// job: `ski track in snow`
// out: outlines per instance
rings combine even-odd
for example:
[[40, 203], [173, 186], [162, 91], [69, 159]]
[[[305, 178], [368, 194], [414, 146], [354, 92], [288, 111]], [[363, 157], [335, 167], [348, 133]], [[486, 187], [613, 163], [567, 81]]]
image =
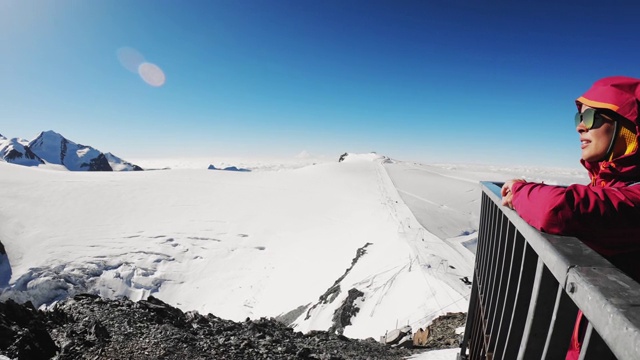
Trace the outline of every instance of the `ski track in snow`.
[[[395, 323], [408, 323], [414, 326], [422, 326], [439, 315], [451, 311], [461, 311], [466, 310], [469, 292], [469, 287], [460, 280], [461, 275], [457, 272], [462, 271], [464, 276], [470, 276], [471, 265], [464, 263], [469, 261], [457, 255], [459, 250], [454, 251], [450, 245], [427, 231], [421, 226], [402, 200], [401, 201], [388, 173], [383, 166], [377, 166], [375, 170], [381, 202], [387, 213], [388, 220], [395, 224], [396, 232], [395, 237], [409, 247], [409, 252], [402, 263], [355, 280], [348, 276], [342, 281], [343, 294], [351, 287], [355, 287], [364, 292], [367, 302], [361, 308], [372, 318], [378, 313], [379, 309], [389, 305], [389, 293], [396, 292], [401, 283], [410, 278], [415, 288], [426, 289], [418, 294], [407, 292], [406, 297], [417, 296], [423, 304], [418, 304], [416, 308], [421, 309], [417, 313], [410, 311], [403, 316], [395, 317]], [[335, 311], [336, 306], [326, 305], [313, 311]], [[348, 328], [344, 330], [347, 336], [359, 337], [364, 336]], [[454, 273], [448, 265], [449, 261], [454, 262], [459, 270]], [[443, 251], [447, 259], [440, 257], [434, 254]], [[347, 295], [342, 295], [333, 302], [339, 302]], [[387, 326], [391, 330], [396, 324], [389, 322]], [[411, 275], [418, 273], [418, 277]]]

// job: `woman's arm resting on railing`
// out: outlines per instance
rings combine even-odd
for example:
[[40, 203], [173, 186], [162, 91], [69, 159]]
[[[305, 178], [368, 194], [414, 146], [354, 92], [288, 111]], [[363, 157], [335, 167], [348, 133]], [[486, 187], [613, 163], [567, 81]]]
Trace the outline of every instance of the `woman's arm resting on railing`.
[[[601, 231], [608, 228], [631, 228], [640, 229], [640, 186], [610, 187], [605, 188], [574, 184], [568, 187], [556, 186], [519, 181], [515, 181], [509, 185], [508, 181], [503, 188], [503, 204], [512, 206], [525, 221], [537, 229], [551, 234], [574, 235], [587, 232], [591, 229]], [[510, 191], [505, 197], [505, 186]]]
[[514, 208], [512, 203], [513, 197], [513, 193], [512, 189], [513, 185], [517, 182], [525, 182], [525, 180], [521, 179], [513, 179], [504, 183], [501, 189], [502, 201], [502, 205], [508, 207], [512, 209]]

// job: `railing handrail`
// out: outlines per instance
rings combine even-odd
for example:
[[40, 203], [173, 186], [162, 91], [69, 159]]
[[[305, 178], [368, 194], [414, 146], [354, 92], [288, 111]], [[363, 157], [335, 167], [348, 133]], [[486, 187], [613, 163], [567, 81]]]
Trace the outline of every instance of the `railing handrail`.
[[567, 274], [571, 268], [578, 267], [615, 268], [615, 266], [575, 237], [553, 235], [540, 232], [524, 221], [515, 211], [501, 205], [502, 198], [500, 192], [501, 187], [497, 183], [489, 182], [480, 182], [483, 190], [495, 204], [499, 205], [506, 216], [515, 226], [548, 267], [559, 283], [566, 285]]
[[[497, 183], [481, 182], [483, 192], [497, 207], [492, 210], [497, 215], [504, 216], [524, 238], [527, 244], [534, 250], [543, 266], [547, 268], [567, 295], [584, 314], [593, 328], [619, 360], [627, 360], [638, 359], [640, 352], [640, 284], [622, 272], [604, 258], [575, 237], [559, 236], [542, 233], [529, 225], [514, 211], [501, 205], [500, 187]], [[491, 226], [506, 226], [501, 221], [495, 220]], [[547, 295], [559, 299], [562, 291]], [[476, 272], [480, 270], [483, 265], [476, 263]], [[470, 314], [475, 306], [470, 304]], [[462, 349], [464, 353], [466, 344], [462, 343]], [[483, 227], [490, 224], [481, 224], [481, 233]], [[499, 278], [495, 275], [491, 279]]]

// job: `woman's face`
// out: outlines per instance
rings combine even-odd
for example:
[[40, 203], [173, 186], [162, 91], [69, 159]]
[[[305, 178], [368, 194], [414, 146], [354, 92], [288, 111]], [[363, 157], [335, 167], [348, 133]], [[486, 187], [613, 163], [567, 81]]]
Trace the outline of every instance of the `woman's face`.
[[[582, 153], [582, 159], [588, 162], [595, 162], [602, 161], [605, 157], [613, 136], [614, 136], [614, 121], [606, 116], [602, 116], [607, 119], [612, 121], [606, 121], [598, 128], [587, 129], [585, 125], [581, 122], [576, 129], [579, 134], [580, 138]], [[590, 107], [583, 104], [580, 112], [583, 112]]]

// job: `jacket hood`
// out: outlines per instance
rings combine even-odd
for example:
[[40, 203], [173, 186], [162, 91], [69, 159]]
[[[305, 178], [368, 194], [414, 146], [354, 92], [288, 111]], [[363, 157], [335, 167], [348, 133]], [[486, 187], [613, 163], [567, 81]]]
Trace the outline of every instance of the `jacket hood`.
[[[609, 160], [591, 163], [581, 160], [581, 162], [590, 173], [593, 185], [604, 186], [610, 186], [616, 183], [628, 183], [640, 181], [640, 154], [638, 150], [640, 127], [639, 111], [640, 97], [640, 79], [622, 76], [613, 76], [598, 80], [581, 96], [575, 101], [579, 112], [583, 104], [596, 109], [606, 109], [614, 112], [630, 121], [628, 128], [633, 132], [617, 132], [616, 146], [620, 146], [623, 142], [634, 148], [622, 149], [622, 154]], [[633, 141], [628, 141], [631, 134]]]
[[638, 126], [638, 101], [640, 101], [640, 79], [621, 76], [605, 77], [597, 81], [593, 84], [591, 88], [576, 100], [576, 104], [579, 112], [582, 104], [595, 108], [602, 109], [609, 109], [630, 120]]

